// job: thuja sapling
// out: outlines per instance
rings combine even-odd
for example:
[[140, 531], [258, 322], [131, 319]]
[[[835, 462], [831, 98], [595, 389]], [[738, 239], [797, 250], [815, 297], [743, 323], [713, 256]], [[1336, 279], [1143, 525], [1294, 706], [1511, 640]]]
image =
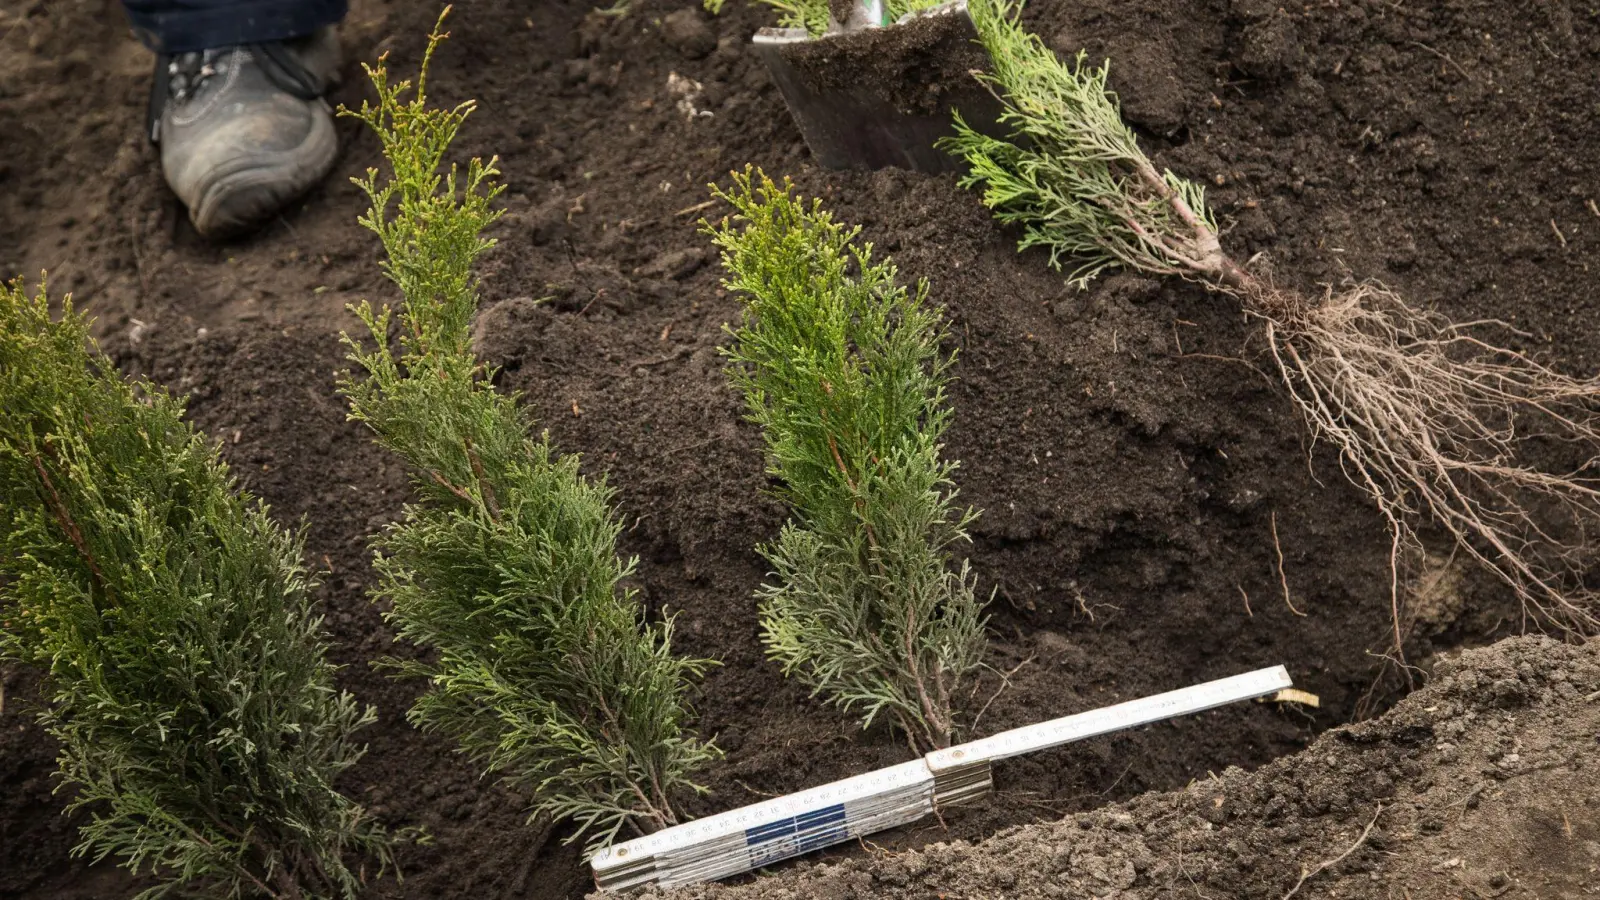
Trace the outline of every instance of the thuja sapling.
[[356, 308], [373, 344], [345, 338], [363, 377], [341, 376], [353, 418], [365, 422], [409, 467], [416, 499], [375, 541], [380, 582], [374, 596], [391, 604], [387, 616], [404, 639], [430, 651], [428, 656], [389, 663], [402, 675], [426, 680], [428, 688], [408, 713], [412, 723], [453, 737], [465, 752], [532, 798], [533, 814], [574, 821], [594, 852], [628, 825], [646, 832], [678, 821], [681, 797], [699, 789], [690, 776], [718, 753], [691, 733], [687, 692], [710, 661], [676, 656], [671, 652], [672, 618], [648, 623], [632, 592], [620, 585], [634, 564], [617, 556], [618, 523], [609, 486], [580, 476], [577, 455], [558, 456], [511, 395], [495, 391], [492, 371], [475, 358], [468, 333], [479, 298], [472, 263], [493, 244], [481, 233], [499, 214], [490, 207], [499, 190], [494, 160], [444, 169], [443, 157], [473, 105], [431, 109], [425, 95], [427, 65], [442, 35], [434, 31], [411, 99], [409, 82], [390, 83], [384, 65], [368, 69], [378, 100], [354, 113], [378, 135], [390, 171], [356, 180], [373, 204], [361, 223], [378, 235], [386, 252], [385, 271], [401, 291], [399, 353], [390, 348], [390, 309]]
[[146, 380], [124, 381], [108, 358], [90, 349], [87, 320], [65, 297], [61, 319], [53, 322], [44, 285], [29, 297], [20, 281], [0, 288], [0, 611], [0, 657], [36, 665], [46, 674], [41, 722], [60, 744], [59, 777], [70, 792], [69, 809], [89, 812], [76, 853], [97, 860], [109, 857], [157, 882], [138, 897], [183, 895], [355, 898], [366, 879], [389, 867], [394, 839], [361, 806], [335, 790], [334, 783], [364, 752], [354, 736], [375, 714], [336, 686], [298, 535], [274, 523], [264, 506], [239, 489], [213, 443], [183, 419], [183, 402]]
[[960, 732], [959, 689], [981, 664], [985, 646], [984, 621], [969, 566], [953, 564], [952, 549], [968, 541], [967, 527], [976, 513], [957, 507], [952, 475], [957, 463], [941, 457], [941, 440], [952, 414], [945, 394], [954, 355], [942, 349], [945, 333], [942, 309], [930, 300], [926, 281], [909, 290], [896, 282], [892, 264], [873, 261], [871, 245], [857, 242], [859, 229], [843, 227], [815, 200], [808, 202], [749, 167], [725, 191], [713, 189], [738, 215], [707, 229], [721, 250], [727, 286], [742, 298], [746, 313], [727, 352], [732, 380], [745, 396], [749, 418], [763, 428], [768, 466], [794, 516], [763, 553], [776, 571], [759, 593], [761, 623], [768, 652], [790, 674], [869, 724], [883, 714], [920, 747], [947, 747]]
[[[1042, 247], [1052, 267], [1069, 267], [1071, 281], [1081, 286], [1111, 267], [1186, 278], [1233, 297], [1262, 325], [1272, 362], [1315, 439], [1332, 441], [1351, 482], [1370, 497], [1389, 525], [1392, 542], [1392, 617], [1397, 651], [1402, 637], [1398, 576], [1403, 560], [1421, 552], [1418, 526], [1428, 521], [1448, 534], [1459, 549], [1505, 581], [1532, 617], [1578, 632], [1600, 631], [1600, 604], [1583, 579], [1589, 557], [1584, 532], [1600, 520], [1600, 482], [1588, 464], [1600, 454], [1600, 379], [1573, 379], [1480, 336], [1491, 323], [1458, 324], [1409, 304], [1389, 288], [1368, 281], [1315, 297], [1286, 288], [1226, 255], [1200, 186], [1169, 171], [1158, 171], [1121, 118], [1116, 98], [1106, 87], [1108, 67], [1087, 64], [1083, 53], [1065, 63], [1020, 24], [1017, 0], [972, 0], [969, 8], [994, 70], [980, 76], [1002, 102], [1009, 139], [996, 138], [957, 123], [959, 133], [944, 144], [971, 166], [963, 184], [978, 189], [1000, 221], [1023, 226], [1020, 248]], [[1530, 436], [1571, 448], [1572, 469], [1540, 467], [1522, 454]]]

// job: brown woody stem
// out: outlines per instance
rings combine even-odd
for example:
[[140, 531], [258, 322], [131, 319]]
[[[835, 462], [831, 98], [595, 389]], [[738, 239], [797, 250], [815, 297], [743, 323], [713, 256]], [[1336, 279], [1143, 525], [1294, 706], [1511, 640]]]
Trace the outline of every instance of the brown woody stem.
[[95, 580], [108, 601], [114, 601], [113, 593], [103, 572], [89, 551], [81, 530], [72, 518], [41, 459], [36, 454], [30, 459], [48, 494], [51, 511], [60, 526], [91, 572]]
[[470, 437], [463, 438], [467, 456], [485, 502], [494, 518], [498, 520], [501, 516], [501, 510], [493, 487], [489, 480], [479, 457], [473, 447]]

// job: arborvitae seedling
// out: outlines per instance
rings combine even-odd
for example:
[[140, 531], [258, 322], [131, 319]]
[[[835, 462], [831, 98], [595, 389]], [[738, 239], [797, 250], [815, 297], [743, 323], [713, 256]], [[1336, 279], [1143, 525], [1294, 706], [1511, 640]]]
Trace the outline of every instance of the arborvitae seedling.
[[[1581, 632], [1600, 629], [1600, 605], [1582, 582], [1588, 554], [1583, 533], [1600, 519], [1600, 484], [1586, 464], [1600, 454], [1600, 381], [1572, 379], [1479, 336], [1489, 323], [1454, 324], [1436, 313], [1417, 309], [1383, 286], [1367, 282], [1317, 298], [1277, 286], [1263, 271], [1251, 271], [1225, 254], [1201, 187], [1168, 171], [1158, 171], [1139, 146], [1106, 85], [1108, 66], [1087, 65], [1083, 54], [1066, 63], [1020, 25], [1016, 0], [972, 0], [970, 11], [995, 68], [984, 79], [1004, 104], [1009, 141], [987, 136], [958, 123], [958, 134], [945, 145], [971, 164], [964, 185], [978, 188], [1001, 221], [1023, 226], [1022, 248], [1045, 247], [1052, 267], [1070, 267], [1070, 279], [1081, 286], [1109, 267], [1190, 278], [1236, 298], [1262, 324], [1273, 363], [1315, 438], [1334, 442], [1349, 480], [1371, 497], [1390, 527], [1396, 561], [1422, 550], [1416, 527], [1425, 520], [1445, 530], [1460, 549], [1501, 577], [1535, 616]], [[1573, 446], [1577, 470], [1544, 469], [1522, 458], [1527, 437], [1550, 438], [1549, 446]], [[1402, 642], [1398, 586], [1393, 609], [1396, 648]]]
[[591, 851], [609, 843], [626, 823], [648, 831], [678, 821], [675, 803], [692, 790], [691, 773], [717, 754], [690, 733], [687, 692], [710, 662], [672, 655], [672, 619], [647, 624], [632, 591], [620, 586], [634, 564], [617, 557], [618, 523], [609, 486], [580, 476], [577, 455], [558, 456], [511, 395], [498, 393], [470, 346], [469, 329], [479, 300], [472, 262], [494, 243], [481, 233], [498, 215], [495, 162], [471, 161], [464, 174], [441, 161], [473, 105], [430, 109], [424, 91], [428, 61], [442, 34], [431, 37], [412, 99], [409, 82], [390, 83], [385, 67], [367, 68], [378, 98], [355, 113], [378, 134], [391, 172], [382, 179], [375, 168], [356, 182], [371, 198], [371, 211], [360, 221], [379, 236], [387, 254], [385, 270], [403, 294], [398, 356], [389, 349], [391, 311], [364, 304], [355, 309], [376, 344], [370, 349], [347, 337], [352, 359], [366, 375], [340, 379], [353, 413], [411, 468], [415, 499], [377, 541], [378, 597], [393, 604], [388, 616], [403, 638], [429, 651], [427, 658], [392, 662], [401, 674], [425, 679], [430, 687], [409, 713], [415, 725], [451, 736], [488, 770], [532, 795], [533, 813], [571, 819], [592, 836]]
[[959, 731], [957, 690], [981, 663], [985, 645], [984, 623], [968, 565], [953, 566], [951, 549], [965, 542], [974, 512], [956, 507], [955, 462], [941, 458], [941, 438], [952, 417], [945, 393], [954, 354], [941, 350], [945, 329], [941, 309], [929, 300], [926, 281], [911, 290], [896, 284], [894, 266], [873, 260], [870, 244], [856, 243], [860, 228], [845, 229], [821, 206], [749, 169], [734, 175], [731, 191], [714, 190], [743, 220], [710, 228], [729, 276], [724, 283], [745, 301], [745, 317], [729, 350], [731, 377], [746, 398], [749, 417], [763, 428], [769, 467], [794, 515], [775, 543], [761, 549], [775, 570], [775, 580], [760, 590], [761, 621], [769, 654], [814, 690], [871, 722], [885, 713], [917, 744], [947, 747]]
[[[240, 490], [214, 447], [183, 418], [183, 403], [148, 381], [125, 382], [108, 359], [90, 349], [87, 320], [65, 299], [61, 321], [52, 322], [44, 286], [30, 298], [20, 281], [0, 288], [0, 608], [0, 656], [36, 665], [47, 674], [40, 721], [60, 743], [59, 776], [72, 795], [69, 809], [86, 808], [90, 816], [75, 853], [97, 860], [109, 857], [160, 882], [138, 896], [356, 897], [364, 879], [389, 865], [391, 838], [361, 807], [335, 790], [334, 781], [364, 752], [353, 737], [375, 714], [335, 687], [297, 536], [272, 522], [265, 507]], [[352, 853], [371, 859], [352, 872], [345, 858]]]

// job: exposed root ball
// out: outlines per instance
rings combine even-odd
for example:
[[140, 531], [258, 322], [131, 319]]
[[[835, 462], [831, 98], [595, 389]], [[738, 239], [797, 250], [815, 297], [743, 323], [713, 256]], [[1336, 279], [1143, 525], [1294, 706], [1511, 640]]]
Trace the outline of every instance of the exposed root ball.
[[[1232, 289], [1264, 323], [1272, 357], [1314, 436], [1337, 444], [1346, 476], [1369, 494], [1387, 520], [1393, 536], [1396, 564], [1406, 551], [1421, 550], [1415, 524], [1426, 519], [1447, 531], [1462, 549], [1505, 581], [1538, 622], [1581, 632], [1600, 630], [1595, 595], [1582, 587], [1586, 522], [1600, 521], [1600, 481], [1591, 470], [1600, 434], [1595, 402], [1600, 395], [1600, 381], [1571, 379], [1515, 351], [1484, 341], [1474, 333], [1507, 326], [1496, 321], [1454, 324], [1436, 313], [1418, 310], [1381, 285], [1362, 284], [1315, 302], [1251, 283]], [[1518, 445], [1532, 436], [1580, 446], [1584, 459], [1572, 472], [1545, 472], [1520, 458]]]
[[[1594, 405], [1600, 382], [1573, 380], [1523, 355], [1474, 336], [1494, 322], [1453, 324], [1439, 315], [1414, 309], [1384, 287], [1368, 283], [1316, 300], [1272, 286], [1270, 279], [1244, 269], [1224, 252], [1201, 185], [1155, 167], [1125, 123], [1106, 83], [1108, 67], [1088, 65], [1083, 54], [1066, 63], [1020, 24], [1018, 0], [970, 0], [969, 8], [995, 69], [979, 76], [1002, 100], [1009, 141], [964, 126], [945, 145], [972, 167], [963, 184], [978, 188], [1001, 221], [1024, 226], [1021, 248], [1045, 247], [1054, 266], [1070, 265], [1070, 280], [1082, 285], [1110, 267], [1189, 278], [1238, 297], [1246, 310], [1264, 321], [1270, 350], [1288, 389], [1317, 437], [1339, 446], [1345, 473], [1375, 501], [1391, 527], [1396, 650], [1402, 642], [1398, 579], [1401, 561], [1420, 548], [1419, 523], [1430, 519], [1510, 586], [1535, 622], [1587, 634], [1600, 630], [1600, 605], [1582, 582], [1585, 527], [1600, 518], [1600, 479], [1589, 471], [1600, 444], [1600, 424]], [[1520, 447], [1531, 437], [1577, 445], [1578, 463], [1568, 472], [1543, 471], [1521, 459]]]

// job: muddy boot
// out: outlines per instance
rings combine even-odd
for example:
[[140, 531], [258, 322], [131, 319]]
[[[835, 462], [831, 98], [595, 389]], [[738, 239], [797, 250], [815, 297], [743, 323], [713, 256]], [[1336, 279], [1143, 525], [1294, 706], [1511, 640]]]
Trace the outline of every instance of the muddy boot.
[[196, 230], [209, 237], [234, 235], [275, 215], [324, 176], [332, 166], [337, 148], [331, 113], [322, 96], [332, 85], [338, 72], [338, 43], [331, 27], [310, 37], [289, 41], [253, 44], [161, 57], [152, 91], [150, 122], [152, 140], [159, 144], [165, 180], [187, 207]]

